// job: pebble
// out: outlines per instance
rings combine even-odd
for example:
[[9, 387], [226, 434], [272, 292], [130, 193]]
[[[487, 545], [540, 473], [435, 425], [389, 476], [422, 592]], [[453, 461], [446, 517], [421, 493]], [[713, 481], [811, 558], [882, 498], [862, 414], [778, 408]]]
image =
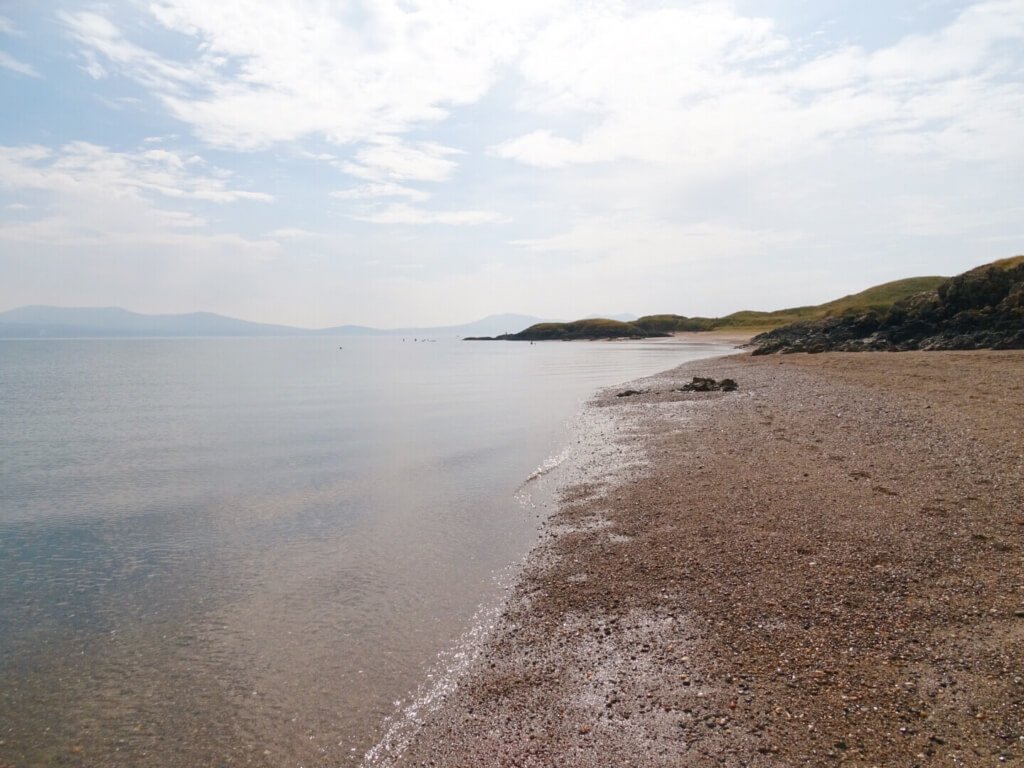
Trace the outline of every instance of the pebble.
[[[1019, 733], [1021, 673], [1024, 663], [1016, 646], [1007, 646], [1003, 657], [985, 653], [985, 628], [994, 621], [982, 602], [1006, 593], [1016, 576], [976, 532], [1001, 530], [1020, 513], [1008, 486], [982, 481], [1019, 472], [1019, 434], [1024, 433], [1023, 416], [1005, 405], [1024, 390], [1024, 356], [1019, 353], [930, 353], [726, 359], [677, 372], [741, 376], [755, 396], [716, 406], [713, 419], [688, 409], [685, 429], [661, 435], [653, 421], [647, 445], [665, 459], [655, 477], [631, 477], [612, 490], [609, 520], [630, 540], [608, 553], [605, 539], [573, 538], [572, 556], [590, 561], [592, 580], [569, 591], [531, 593], [534, 619], [518, 635], [505, 634], [513, 660], [526, 648], [561, 663], [574, 652], [573, 640], [542, 633], [547, 611], [559, 621], [582, 613], [607, 638], [568, 665], [588, 687], [575, 691], [570, 675], [555, 682], [531, 673], [521, 682], [485, 669], [478, 695], [512, 724], [507, 734], [472, 723], [453, 740], [441, 721], [426, 731], [438, 751], [413, 747], [400, 765], [408, 768], [457, 744], [442, 765], [541, 764], [513, 751], [488, 764], [493, 737], [514, 736], [519, 707], [545, 707], [544, 764], [600, 768], [605, 765], [678, 766], [706, 756], [708, 764], [742, 765], [753, 749], [781, 765], [807, 764], [906, 765], [950, 765], [951, 756], [972, 749], [1013, 762], [1024, 758], [1024, 741], [1007, 746], [1001, 733]], [[565, 745], [555, 734], [560, 703], [577, 716], [581, 693], [595, 698], [601, 726]], [[691, 635], [684, 641], [675, 625], [659, 638], [637, 625], [660, 607]], [[864, 487], [836, 490], [835, 479], [857, 471]], [[1013, 389], [1002, 399], [963, 397], [1001, 388]], [[900, 482], [900, 505], [876, 490]], [[665, 745], [660, 758], [637, 762], [636, 753]], [[1024, 619], [1024, 602], [996, 613]], [[569, 754], [588, 743], [602, 759]], [[681, 702], [670, 718], [659, 714], [674, 696]], [[1015, 548], [1024, 545], [1016, 527], [1004, 536]], [[932, 407], [926, 424], [917, 409], [926, 398]], [[607, 631], [610, 615], [625, 618], [612, 634]], [[585, 727], [571, 721], [560, 732], [569, 735]], [[589, 585], [604, 583], [607, 589], [586, 594]], [[644, 399], [658, 405], [657, 386]], [[669, 725], [674, 739], [657, 740]], [[693, 659], [674, 654], [692, 647]], [[984, 492], [985, 503], [965, 503]]]

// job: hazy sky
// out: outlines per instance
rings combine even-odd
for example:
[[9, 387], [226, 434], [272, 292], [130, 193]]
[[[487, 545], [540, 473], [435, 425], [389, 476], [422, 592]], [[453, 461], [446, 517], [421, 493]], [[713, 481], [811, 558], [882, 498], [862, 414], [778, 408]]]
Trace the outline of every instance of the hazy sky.
[[120, 306], [140, 312], [213, 311], [249, 319], [318, 327], [348, 323], [382, 326], [455, 324], [504, 311], [567, 319], [597, 313], [712, 315], [817, 303], [885, 281], [920, 274], [954, 274], [983, 262], [1024, 252], [1024, 1], [770, 0], [683, 2], [583, 0], [127, 0], [102, 3], [0, 0], [0, 310], [26, 304]]

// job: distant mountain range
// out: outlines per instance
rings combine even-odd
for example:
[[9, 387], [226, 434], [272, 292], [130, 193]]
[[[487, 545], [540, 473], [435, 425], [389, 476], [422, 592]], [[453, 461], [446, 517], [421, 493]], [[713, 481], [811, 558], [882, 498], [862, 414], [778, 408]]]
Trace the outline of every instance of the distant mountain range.
[[316, 330], [280, 325], [251, 322], [206, 312], [181, 314], [152, 315], [136, 313], [119, 308], [67, 308], [47, 306], [26, 306], [0, 313], [0, 338], [91, 338], [142, 337], [248, 337], [321, 336], [373, 336], [378, 335], [443, 336], [493, 335], [515, 332], [542, 320], [533, 316], [513, 314], [492, 315], [472, 323], [462, 325], [437, 327], [382, 329], [352, 325], [346, 325]]

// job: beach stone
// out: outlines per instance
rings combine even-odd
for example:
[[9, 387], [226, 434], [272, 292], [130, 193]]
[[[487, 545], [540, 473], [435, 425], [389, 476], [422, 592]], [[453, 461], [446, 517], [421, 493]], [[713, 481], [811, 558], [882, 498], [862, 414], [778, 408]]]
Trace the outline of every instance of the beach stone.
[[736, 381], [730, 378], [724, 378], [719, 382], [712, 378], [694, 376], [691, 381], [681, 387], [676, 391], [689, 392], [706, 392], [723, 391], [730, 392], [738, 389], [738, 385]]
[[[965, 756], [1022, 765], [1022, 645], [988, 610], [1002, 599], [1013, 601], [999, 615], [1021, 617], [1020, 570], [992, 552], [997, 541], [1024, 552], [1019, 500], [1020, 434], [1024, 433], [1024, 354], [980, 352], [761, 357], [737, 356], [695, 363], [645, 381], [644, 408], [615, 399], [613, 389], [596, 401], [610, 455], [658, 457], [642, 469], [606, 480], [610, 469], [598, 461], [582, 485], [568, 487], [550, 529], [488, 642], [489, 661], [471, 668], [441, 710], [427, 715], [401, 760], [386, 768], [457, 765], [674, 768], [694, 764], [749, 768], [806, 765], [926, 765], [972, 764]], [[698, 370], [717, 384], [741, 378], [754, 397], [693, 398], [679, 409], [677, 391]], [[622, 540], [612, 544], [607, 529], [585, 524], [605, 519]], [[460, 721], [468, 705], [481, 714], [478, 720]], [[589, 577], [563, 588], [570, 576], [583, 572]], [[536, 744], [536, 757], [527, 756], [523, 743]], [[898, 499], [876, 488], [900, 488]], [[837, 490], [837, 476], [853, 480]]]

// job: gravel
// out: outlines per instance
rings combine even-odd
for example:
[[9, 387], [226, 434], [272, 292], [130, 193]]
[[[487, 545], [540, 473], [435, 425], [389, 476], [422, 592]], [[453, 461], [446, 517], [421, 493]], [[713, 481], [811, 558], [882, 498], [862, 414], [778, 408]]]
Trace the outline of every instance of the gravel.
[[[614, 389], [595, 397], [556, 511], [492, 633], [441, 705], [418, 713], [411, 743], [373, 753], [367, 764], [404, 766], [868, 766], [982, 766], [1024, 763], [1024, 353], [972, 351], [727, 357], [697, 362], [629, 385], [639, 393], [619, 398]], [[678, 392], [694, 376], [736, 380], [736, 392]]]

